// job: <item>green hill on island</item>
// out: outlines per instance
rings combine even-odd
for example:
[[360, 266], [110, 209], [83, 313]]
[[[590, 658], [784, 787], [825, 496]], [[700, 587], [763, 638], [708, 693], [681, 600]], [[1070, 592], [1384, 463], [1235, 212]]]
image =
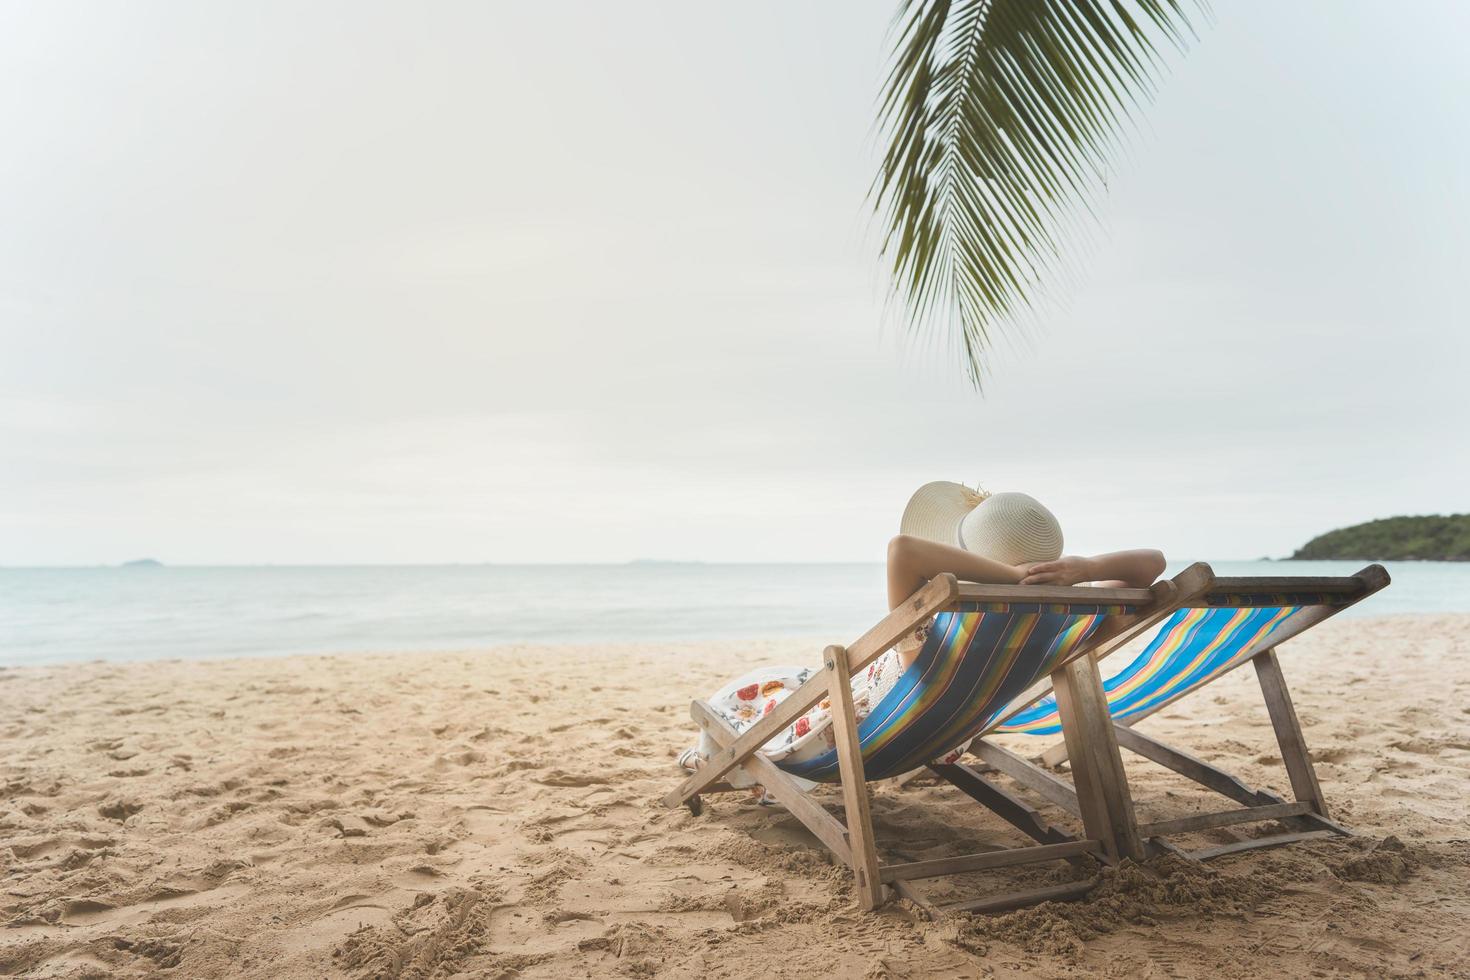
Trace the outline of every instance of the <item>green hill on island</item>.
[[1291, 559], [1418, 560], [1470, 561], [1470, 513], [1444, 516], [1403, 516], [1377, 520], [1328, 532], [1311, 540], [1292, 555]]

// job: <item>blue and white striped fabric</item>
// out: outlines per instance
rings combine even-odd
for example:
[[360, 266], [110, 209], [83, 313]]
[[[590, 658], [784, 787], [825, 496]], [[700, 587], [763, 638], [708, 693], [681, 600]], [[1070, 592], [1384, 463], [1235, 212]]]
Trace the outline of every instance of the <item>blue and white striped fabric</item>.
[[[1112, 718], [1121, 720], [1146, 711], [1190, 688], [1229, 669], [1236, 658], [1306, 608], [1333, 600], [1322, 596], [1293, 595], [1289, 596], [1211, 596], [1211, 607], [1182, 609], [1172, 614], [1138, 657], [1103, 682]], [[998, 732], [1049, 735], [1062, 730], [1054, 696], [1050, 695], [994, 730]]]

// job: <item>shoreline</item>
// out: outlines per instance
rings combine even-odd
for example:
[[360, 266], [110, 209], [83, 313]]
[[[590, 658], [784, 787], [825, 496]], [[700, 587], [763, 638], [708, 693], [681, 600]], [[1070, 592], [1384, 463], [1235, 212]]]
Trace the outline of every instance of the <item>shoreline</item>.
[[[536, 978], [620, 975], [1069, 976], [1101, 970], [1207, 978], [1283, 974], [1463, 975], [1470, 948], [1470, 710], [1470, 614], [1400, 614], [1333, 620], [1282, 646], [1282, 661], [1333, 816], [1362, 835], [1231, 856], [1201, 867], [1164, 860], [1111, 872], [1088, 900], [984, 918], [928, 922], [901, 901], [867, 917], [854, 908], [850, 884], [785, 812], [736, 796], [711, 797], [701, 818], [656, 803], [678, 777], [672, 757], [694, 738], [687, 705], [751, 663], [815, 660], [813, 641], [529, 645], [443, 653], [354, 653], [38, 665], [0, 669], [0, 869], [0, 972], [52, 977], [113, 976], [267, 977], [469, 975]], [[1147, 721], [1150, 731], [1236, 773], [1248, 783], [1290, 793], [1250, 671], [1238, 671]], [[918, 859], [1022, 840], [1013, 829], [955, 792], [924, 781], [873, 786], [879, 844]], [[1217, 802], [1152, 764], [1128, 762], [1141, 820], [1161, 819]], [[1037, 867], [955, 885], [976, 891], [1046, 884], [1068, 870]], [[1021, 737], [1006, 744], [1033, 755], [1049, 742]]]

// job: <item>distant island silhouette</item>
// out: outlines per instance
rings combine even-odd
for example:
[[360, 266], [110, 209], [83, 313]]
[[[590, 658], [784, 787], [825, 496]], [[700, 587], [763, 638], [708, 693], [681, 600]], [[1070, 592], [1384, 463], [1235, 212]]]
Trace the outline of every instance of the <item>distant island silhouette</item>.
[[1470, 514], [1451, 515], [1400, 516], [1376, 520], [1328, 532], [1309, 541], [1292, 555], [1291, 559], [1409, 560], [1438, 561], [1470, 561]]
[[164, 567], [162, 562], [152, 558], [144, 558], [123, 562], [120, 567], [129, 568], [139, 568]]

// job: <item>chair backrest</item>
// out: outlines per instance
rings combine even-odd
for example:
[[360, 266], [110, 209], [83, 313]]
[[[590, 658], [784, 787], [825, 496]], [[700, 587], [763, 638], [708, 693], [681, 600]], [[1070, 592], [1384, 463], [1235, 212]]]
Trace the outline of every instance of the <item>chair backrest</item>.
[[[1028, 689], [1072, 658], [1109, 617], [1131, 615], [1138, 607], [1133, 604], [1007, 601], [1003, 602], [961, 601], [954, 609], [937, 614], [928, 637], [914, 663], [857, 727], [868, 780], [900, 775], [967, 743]], [[793, 774], [820, 782], [838, 779], [836, 752], [831, 749], [802, 763], [784, 759], [780, 767]], [[1150, 597], [1146, 591], [1131, 590], [1129, 596]]]
[[[1118, 720], [1138, 720], [1239, 666], [1266, 649], [1297, 634], [1384, 587], [1389, 578], [1381, 566], [1373, 565], [1350, 577], [1330, 578], [1302, 577], [1218, 578], [1199, 596], [1186, 601], [1162, 626], [1138, 656], [1103, 681], [1112, 717]], [[1033, 705], [1005, 716], [994, 732], [1046, 735], [1061, 731], [1055, 699], [1050, 694]]]

